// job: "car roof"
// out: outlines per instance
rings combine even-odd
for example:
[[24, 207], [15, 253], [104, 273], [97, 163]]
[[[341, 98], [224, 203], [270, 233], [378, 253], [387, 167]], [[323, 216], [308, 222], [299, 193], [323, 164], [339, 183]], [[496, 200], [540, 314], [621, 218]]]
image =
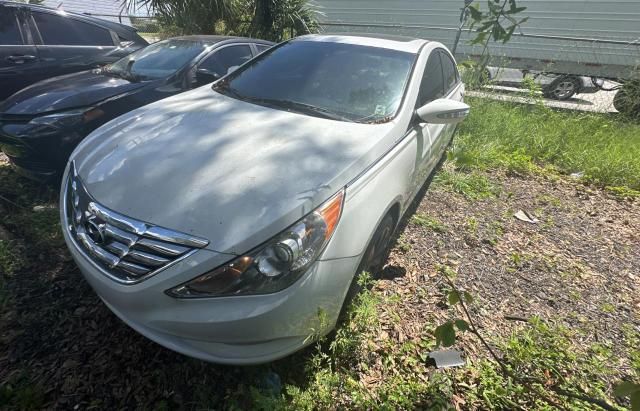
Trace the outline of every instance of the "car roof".
[[40, 5], [28, 3], [20, 3], [0, 0], [0, 6], [9, 6], [25, 8], [55, 13], [62, 16], [68, 16], [97, 24], [106, 28], [116, 31], [124, 30], [129, 31], [138, 31], [133, 27], [119, 23], [102, 19], [86, 14], [65, 11], [63, 8], [57, 9]]
[[252, 38], [240, 37], [232, 36], [210, 35], [189, 35], [185, 36], [172, 37], [171, 39], [190, 41], [202, 43], [210, 45], [219, 43], [224, 42], [232, 43], [239, 42], [243, 42], [260, 43], [264, 44], [273, 45], [274, 43], [265, 40]]
[[292, 41], [304, 41], [327, 42], [350, 44], [384, 48], [408, 52], [417, 54], [423, 46], [429, 42], [428, 40], [399, 36], [372, 34], [315, 34], [298, 37]]

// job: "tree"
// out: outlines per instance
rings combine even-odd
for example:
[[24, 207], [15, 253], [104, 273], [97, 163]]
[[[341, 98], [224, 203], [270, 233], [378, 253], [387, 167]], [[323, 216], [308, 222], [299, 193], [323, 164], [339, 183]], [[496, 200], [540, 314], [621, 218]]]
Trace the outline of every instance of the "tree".
[[177, 28], [176, 32], [180, 34], [227, 34], [244, 35], [276, 41], [295, 36], [315, 32], [318, 28], [316, 17], [318, 13], [314, 8], [310, 6], [308, 0], [122, 0], [124, 9], [130, 12], [142, 7], [146, 8], [156, 14], [161, 24]]
[[318, 24], [316, 18], [318, 12], [309, 5], [307, 0], [253, 0], [248, 3], [253, 3], [252, 21], [247, 34], [256, 37], [277, 41], [281, 41], [288, 37], [312, 33], [318, 31]]
[[179, 34], [216, 34], [216, 25], [221, 21], [230, 21], [235, 19], [238, 13], [238, 2], [235, 0], [123, 0], [123, 9], [129, 12], [134, 12], [140, 8], [145, 8], [154, 13], [162, 25], [172, 26], [178, 29]]

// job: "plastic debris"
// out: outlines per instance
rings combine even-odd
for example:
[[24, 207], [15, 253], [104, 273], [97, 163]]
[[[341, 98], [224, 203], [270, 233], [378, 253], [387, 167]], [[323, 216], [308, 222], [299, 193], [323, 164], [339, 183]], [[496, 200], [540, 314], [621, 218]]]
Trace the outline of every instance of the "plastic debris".
[[429, 353], [429, 358], [432, 358], [435, 362], [437, 368], [446, 368], [464, 366], [465, 362], [462, 358], [461, 353], [456, 350], [439, 350], [437, 351], [433, 351]]
[[534, 224], [538, 223], [539, 220], [534, 216], [522, 210], [520, 210], [514, 214], [514, 217], [521, 221], [529, 223]]

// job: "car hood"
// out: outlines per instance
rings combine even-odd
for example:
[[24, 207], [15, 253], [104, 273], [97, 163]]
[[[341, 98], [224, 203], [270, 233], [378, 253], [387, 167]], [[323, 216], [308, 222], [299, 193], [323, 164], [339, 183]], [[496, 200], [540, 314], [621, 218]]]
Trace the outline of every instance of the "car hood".
[[0, 107], [0, 112], [7, 114], [24, 115], [34, 115], [92, 105], [105, 99], [124, 93], [139, 89], [149, 84], [149, 82], [133, 82], [119, 78], [102, 74], [98, 69], [51, 78], [34, 84], [10, 96]]
[[234, 254], [243, 253], [265, 241], [307, 214], [343, 187], [388, 150], [394, 142], [394, 123], [371, 125], [334, 121], [267, 108], [226, 97], [206, 86], [143, 107], [108, 123], [91, 134], [70, 156], [84, 185], [97, 202], [115, 211], [143, 221], [206, 238], [211, 242], [207, 248], [215, 251]]

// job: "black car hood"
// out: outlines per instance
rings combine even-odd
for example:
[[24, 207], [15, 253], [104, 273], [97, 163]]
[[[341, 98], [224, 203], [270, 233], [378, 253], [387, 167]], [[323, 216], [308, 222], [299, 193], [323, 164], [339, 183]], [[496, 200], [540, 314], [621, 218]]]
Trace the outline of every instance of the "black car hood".
[[111, 75], [101, 74], [101, 70], [93, 70], [56, 77], [39, 82], [20, 91], [7, 98], [0, 106], [0, 113], [20, 115], [33, 115], [92, 105], [103, 100], [117, 95], [134, 91], [158, 82], [134, 82]]

